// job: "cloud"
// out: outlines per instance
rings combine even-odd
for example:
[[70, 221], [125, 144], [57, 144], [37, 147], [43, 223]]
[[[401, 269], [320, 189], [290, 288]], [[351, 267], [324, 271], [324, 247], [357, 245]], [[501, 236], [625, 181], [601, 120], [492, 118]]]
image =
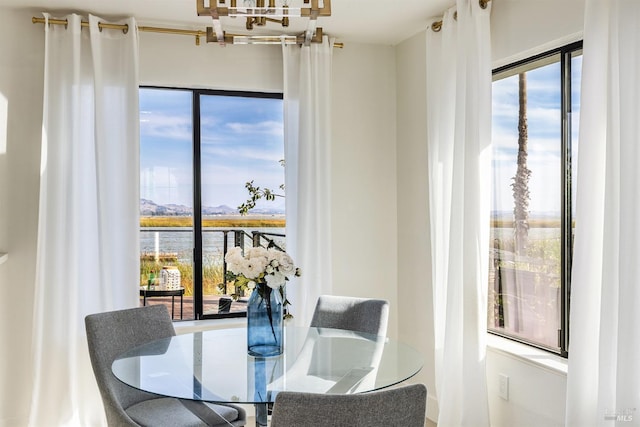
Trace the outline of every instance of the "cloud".
[[190, 115], [182, 115], [176, 112], [169, 114], [158, 113], [146, 111], [140, 111], [140, 133], [142, 138], [147, 137], [159, 137], [171, 139], [191, 142], [192, 138], [192, 121]]
[[549, 107], [531, 107], [527, 109], [527, 119], [529, 123], [533, 123], [534, 125], [547, 126], [553, 126], [559, 134], [560, 127], [561, 113], [560, 106], [551, 108]]
[[[258, 186], [276, 189], [284, 180], [284, 169], [279, 162], [283, 157], [283, 133], [282, 100], [278, 99], [207, 95], [201, 97], [201, 162], [202, 196], [204, 204], [235, 206], [246, 199], [247, 194], [244, 183], [253, 179]], [[188, 202], [192, 188], [192, 153], [191, 146], [193, 138], [191, 91], [146, 89], [141, 91], [140, 127], [142, 139], [141, 162], [144, 172], [141, 176], [141, 194], [152, 196], [164, 200], [178, 200], [184, 204]]]
[[203, 156], [210, 156], [222, 161], [240, 164], [251, 161], [272, 162], [279, 165], [279, 161], [284, 158], [284, 154], [282, 150], [274, 150], [264, 146], [253, 146], [249, 147], [245, 145], [236, 145], [232, 147], [212, 144], [203, 144], [201, 147], [201, 152]]
[[231, 122], [226, 124], [226, 127], [234, 133], [243, 134], [265, 134], [279, 136], [283, 136], [284, 134], [283, 123], [276, 121], [264, 121], [255, 123]]
[[[560, 193], [560, 143], [558, 138], [530, 138], [528, 142], [528, 151], [527, 166], [532, 172], [529, 184], [531, 195], [530, 206], [531, 212], [550, 212], [558, 210]], [[509, 210], [513, 208], [513, 200], [511, 184], [517, 168], [517, 137], [503, 133], [494, 136], [493, 172], [494, 180], [494, 210]]]

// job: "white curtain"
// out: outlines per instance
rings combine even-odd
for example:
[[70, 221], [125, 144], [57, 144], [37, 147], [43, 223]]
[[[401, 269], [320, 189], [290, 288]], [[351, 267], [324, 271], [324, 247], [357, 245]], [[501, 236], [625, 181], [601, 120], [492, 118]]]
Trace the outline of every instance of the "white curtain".
[[323, 43], [309, 46], [283, 46], [285, 129], [285, 169], [287, 250], [301, 269], [303, 275], [287, 285], [287, 295], [292, 304], [290, 308], [296, 325], [309, 325], [318, 295], [330, 294], [332, 289], [331, 244], [330, 150], [331, 146], [331, 76], [333, 43], [325, 35]]
[[458, 0], [456, 7], [445, 12], [441, 31], [427, 30], [427, 120], [432, 266], [433, 306], [435, 334], [435, 357], [436, 391], [439, 408], [438, 426], [488, 426], [489, 420], [485, 368], [489, 232], [490, 184], [491, 95], [490, 8], [482, 9], [477, 0]]
[[637, 141], [640, 130], [640, 34], [637, 27], [640, 20], [640, 3], [636, 0], [586, 0], [585, 16], [577, 187], [576, 217], [571, 298], [569, 362], [566, 421], [568, 426], [640, 426], [640, 246], [640, 146]]
[[89, 361], [83, 317], [90, 313], [132, 307], [138, 305], [137, 284], [139, 277], [139, 166], [137, 30], [133, 19], [127, 20], [128, 32], [98, 29], [98, 17], [89, 16], [90, 29], [81, 30], [81, 16], [69, 15], [67, 26], [45, 24], [45, 61], [42, 153], [32, 356], [33, 386], [30, 426], [103, 425], [104, 413]]

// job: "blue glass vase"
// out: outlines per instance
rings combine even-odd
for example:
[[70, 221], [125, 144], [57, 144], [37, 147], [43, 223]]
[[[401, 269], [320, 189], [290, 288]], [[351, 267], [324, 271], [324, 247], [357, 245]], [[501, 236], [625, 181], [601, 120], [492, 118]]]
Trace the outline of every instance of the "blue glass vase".
[[258, 284], [250, 296], [247, 306], [247, 328], [248, 351], [249, 355], [257, 357], [268, 357], [280, 355], [283, 351], [283, 306], [280, 298], [276, 294], [280, 291], [271, 289], [265, 284]]

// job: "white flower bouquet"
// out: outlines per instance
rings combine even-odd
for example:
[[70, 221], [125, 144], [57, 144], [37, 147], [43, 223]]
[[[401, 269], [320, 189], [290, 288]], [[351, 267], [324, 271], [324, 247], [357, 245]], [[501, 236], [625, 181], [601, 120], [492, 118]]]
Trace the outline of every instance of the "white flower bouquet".
[[[239, 289], [253, 291], [256, 287], [261, 297], [268, 299], [272, 290], [278, 290], [277, 294], [282, 302], [283, 307], [289, 304], [284, 294], [284, 285], [291, 277], [300, 276], [300, 269], [295, 266], [291, 257], [285, 252], [273, 248], [253, 247], [246, 250], [244, 256], [240, 247], [233, 247], [226, 253], [225, 260], [227, 267], [227, 275], [226, 280], [235, 281], [234, 285]], [[232, 296], [236, 300], [240, 296], [235, 292]]]

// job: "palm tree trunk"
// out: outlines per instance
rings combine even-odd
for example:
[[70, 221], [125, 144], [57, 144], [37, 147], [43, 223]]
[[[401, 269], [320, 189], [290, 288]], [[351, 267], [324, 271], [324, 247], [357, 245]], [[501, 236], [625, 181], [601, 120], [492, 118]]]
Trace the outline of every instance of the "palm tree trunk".
[[522, 72], [519, 76], [519, 109], [518, 132], [518, 145], [517, 168], [516, 174], [513, 180], [512, 187], [514, 199], [515, 243], [515, 250], [517, 254], [521, 255], [525, 254], [528, 243], [529, 219], [529, 204], [530, 196], [528, 184], [531, 172], [527, 167], [527, 159], [528, 155], [527, 148], [528, 138], [527, 115], [527, 95], [526, 74]]

